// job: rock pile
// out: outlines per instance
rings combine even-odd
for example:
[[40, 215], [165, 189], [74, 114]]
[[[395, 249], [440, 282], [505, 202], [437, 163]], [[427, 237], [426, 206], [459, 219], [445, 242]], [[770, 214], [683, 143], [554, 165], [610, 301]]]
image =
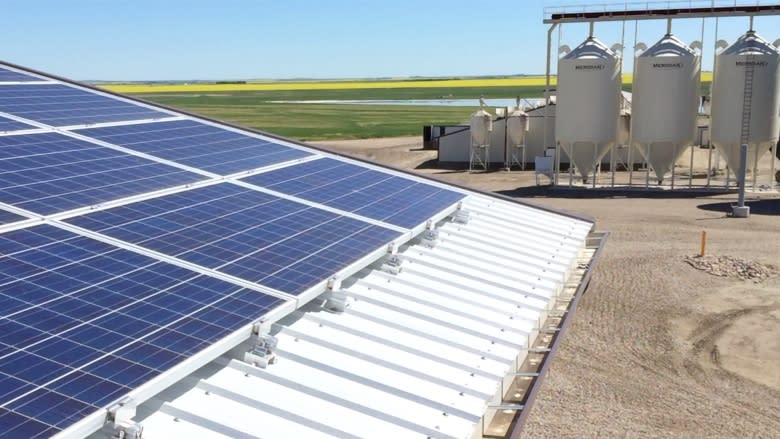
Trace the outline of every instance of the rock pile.
[[729, 256], [720, 256], [708, 255], [703, 257], [697, 256], [686, 256], [683, 260], [695, 268], [716, 276], [726, 277], [752, 281], [756, 283], [777, 274], [777, 268], [756, 262]]

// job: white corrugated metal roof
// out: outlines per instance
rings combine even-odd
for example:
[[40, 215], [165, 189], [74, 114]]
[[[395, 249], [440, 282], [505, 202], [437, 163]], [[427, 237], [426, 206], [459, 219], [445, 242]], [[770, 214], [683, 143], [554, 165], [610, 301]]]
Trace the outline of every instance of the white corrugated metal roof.
[[134, 421], [143, 426], [145, 439], [180, 437], [252, 437], [275, 438], [304, 437], [396, 437], [469, 438], [478, 430], [489, 403], [501, 403], [502, 381], [518, 368], [553, 305], [578, 270], [593, 223], [477, 194], [468, 196], [463, 207], [471, 214], [467, 225], [447, 219], [438, 224], [438, 241], [432, 248], [416, 240], [398, 249], [402, 270], [395, 274], [383, 270], [378, 263], [366, 268], [341, 283], [341, 291], [347, 294], [348, 306], [343, 313], [328, 312], [317, 299], [274, 324], [270, 330], [278, 340], [275, 363], [262, 368], [241, 361], [245, 345], [218, 359], [139, 407]]

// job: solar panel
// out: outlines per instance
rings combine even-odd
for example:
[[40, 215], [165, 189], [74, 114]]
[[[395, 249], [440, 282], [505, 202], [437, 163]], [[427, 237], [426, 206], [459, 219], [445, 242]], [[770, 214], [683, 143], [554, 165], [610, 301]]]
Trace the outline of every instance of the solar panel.
[[230, 174], [304, 157], [312, 154], [301, 150], [282, 145], [271, 140], [262, 139], [191, 120], [175, 121], [95, 128], [78, 131], [82, 134], [107, 142], [195, 167], [219, 174]]
[[323, 158], [251, 176], [243, 179], [247, 182], [325, 205], [404, 227], [410, 228], [424, 222], [439, 212], [464, 198], [465, 194], [441, 188], [411, 179], [333, 159]]
[[235, 276], [291, 294], [299, 294], [399, 236], [399, 232], [228, 183], [222, 183], [122, 206], [70, 219], [70, 223]]
[[0, 436], [4, 438], [25, 438], [48, 437], [95, 411], [105, 407], [128, 392], [220, 339], [253, 322], [284, 301], [279, 299], [122, 249], [48, 225], [40, 225], [0, 234], [0, 362]]
[[3, 68], [0, 67], [0, 82], [22, 82], [39, 81], [43, 81], [43, 79], [37, 77], [14, 71]]
[[123, 197], [185, 184], [204, 179], [199, 175], [57, 133], [39, 133], [35, 134], [12, 136], [0, 136], [0, 201], [44, 215], [97, 204]]
[[0, 225], [8, 224], [11, 223], [25, 219], [24, 217], [17, 215], [13, 213], [2, 210], [0, 210]]
[[30, 125], [7, 118], [0, 116], [0, 132], [5, 132], [26, 129], [31, 129], [36, 127]]
[[163, 112], [115, 98], [62, 84], [45, 84], [27, 85], [0, 86], [0, 111], [38, 122], [59, 127], [63, 126], [149, 119], [169, 117], [172, 115]]

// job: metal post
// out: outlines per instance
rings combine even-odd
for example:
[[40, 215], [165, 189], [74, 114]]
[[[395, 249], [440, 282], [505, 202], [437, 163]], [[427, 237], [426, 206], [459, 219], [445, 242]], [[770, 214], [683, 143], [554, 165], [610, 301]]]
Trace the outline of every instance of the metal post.
[[[714, 145], [712, 141], [712, 110], [711, 112], [712, 104], [712, 82], [710, 85], [710, 108], [709, 127], [710, 139], [708, 160], [707, 181], [707, 187], [710, 187], [711, 183], [712, 161], [712, 156]], [[713, 56], [713, 82], [714, 82], [716, 73], [717, 65], [718, 36], [719, 32], [719, 19], [717, 16], [715, 19], [714, 35]], [[715, 168], [718, 169], [720, 162], [720, 154], [716, 158]], [[726, 183], [728, 189], [728, 180], [727, 178]], [[714, 7], [714, 0], [712, 2], [712, 7]]]
[[[676, 160], [672, 162], [671, 169], [671, 184], [670, 189], [674, 190], [676, 171]], [[673, 153], [674, 157], [677, 157], [678, 151], [678, 144], [675, 143], [673, 146]], [[659, 184], [660, 186], [660, 182], [659, 180]]]
[[[633, 130], [629, 128], [628, 150], [629, 172], [629, 187], [633, 186], [633, 166], [634, 168], [633, 153], [634, 146], [633, 143]], [[638, 34], [638, 20], [635, 20], [634, 40], [632, 47], [632, 75], [636, 75], [636, 49]], [[633, 120], [633, 101], [632, 104], [632, 112], [631, 117]], [[632, 85], [633, 87], [633, 80]]]
[[759, 145], [756, 145], [755, 149], [756, 149], [754, 156], [754, 162], [752, 168], [752, 189], [755, 193], [756, 190], [757, 182], [758, 167], [759, 153], [758, 155], [759, 149]]
[[707, 174], [706, 187], [710, 187], [711, 182], [712, 164], [712, 158], [713, 146], [710, 138], [710, 141], [708, 147], [708, 158], [707, 171], [706, 169]]
[[504, 147], [505, 171], [510, 171], [512, 164], [512, 152], [509, 147], [508, 140], [508, 135], [509, 107], [505, 107], [504, 122], [505, 127], [504, 134]]
[[[545, 81], [545, 94], [544, 98], [545, 102], [545, 107], [543, 123], [543, 151], [548, 147], [547, 131], [548, 127], [548, 115], [550, 107], [550, 81], [551, 59], [551, 55], [552, 33], [558, 24], [553, 23], [550, 27], [547, 34], [547, 51]], [[553, 173], [553, 181], [554, 185], [558, 185], [558, 180], [559, 168], [556, 168]], [[559, 147], [556, 141], [556, 149], [555, 156], [559, 157]]]
[[[645, 169], [645, 189], [649, 189], [650, 166], [649, 162], [645, 159], [644, 163]], [[651, 157], [652, 155], [652, 142], [648, 142], [647, 145], [647, 157]]]
[[770, 175], [769, 176], [769, 186], [770, 190], [774, 188], [776, 183], [775, 178], [776, 170], [776, 166], [775, 162], [777, 153], [777, 149], [779, 142], [773, 145], [770, 151], [771, 153]]
[[748, 145], [743, 143], [740, 148], [740, 165], [737, 178], [739, 187], [738, 192], [738, 205], [732, 208], [732, 216], [740, 218], [746, 218], [750, 215], [750, 210], [749, 206], [745, 206], [745, 197], [746, 175], [748, 152]]

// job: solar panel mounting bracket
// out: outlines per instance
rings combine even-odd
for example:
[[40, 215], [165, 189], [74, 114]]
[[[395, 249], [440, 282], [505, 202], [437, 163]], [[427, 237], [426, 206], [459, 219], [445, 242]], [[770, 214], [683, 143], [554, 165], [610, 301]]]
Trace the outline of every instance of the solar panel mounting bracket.
[[470, 219], [470, 212], [462, 208], [462, 203], [458, 205], [458, 209], [453, 213], [452, 217], [452, 221], [459, 224], [464, 224], [464, 225], [468, 223]]
[[275, 363], [277, 359], [274, 351], [278, 344], [278, 339], [272, 335], [266, 333], [253, 335], [253, 345], [249, 351], [245, 352], [243, 359], [245, 363], [265, 369], [269, 365]]
[[118, 439], [143, 439], [143, 426], [138, 423], [134, 422], [127, 422], [122, 424], [115, 427], [116, 433], [111, 437]]
[[403, 262], [402, 258], [396, 254], [390, 254], [384, 258], [380, 267], [381, 271], [389, 273], [395, 275], [399, 274], [402, 270], [402, 266]]
[[440, 242], [439, 235], [439, 231], [435, 229], [426, 229], [421, 235], [420, 240], [420, 244], [428, 248], [434, 248]]
[[323, 308], [328, 311], [336, 313], [341, 313], [346, 310], [348, 303], [347, 295], [344, 291], [340, 289], [340, 279], [338, 282], [339, 288], [330, 289], [321, 295], [320, 297], [323, 301]]
[[387, 247], [387, 253], [390, 255], [395, 255], [397, 254], [399, 249], [399, 245], [396, 241], [389, 243]]
[[125, 398], [114, 405], [108, 408], [108, 415], [107, 420], [113, 424], [112, 426], [116, 433], [114, 437], [121, 439], [141, 439], [143, 427], [132, 420], [136, 415], [137, 404], [133, 399]]

